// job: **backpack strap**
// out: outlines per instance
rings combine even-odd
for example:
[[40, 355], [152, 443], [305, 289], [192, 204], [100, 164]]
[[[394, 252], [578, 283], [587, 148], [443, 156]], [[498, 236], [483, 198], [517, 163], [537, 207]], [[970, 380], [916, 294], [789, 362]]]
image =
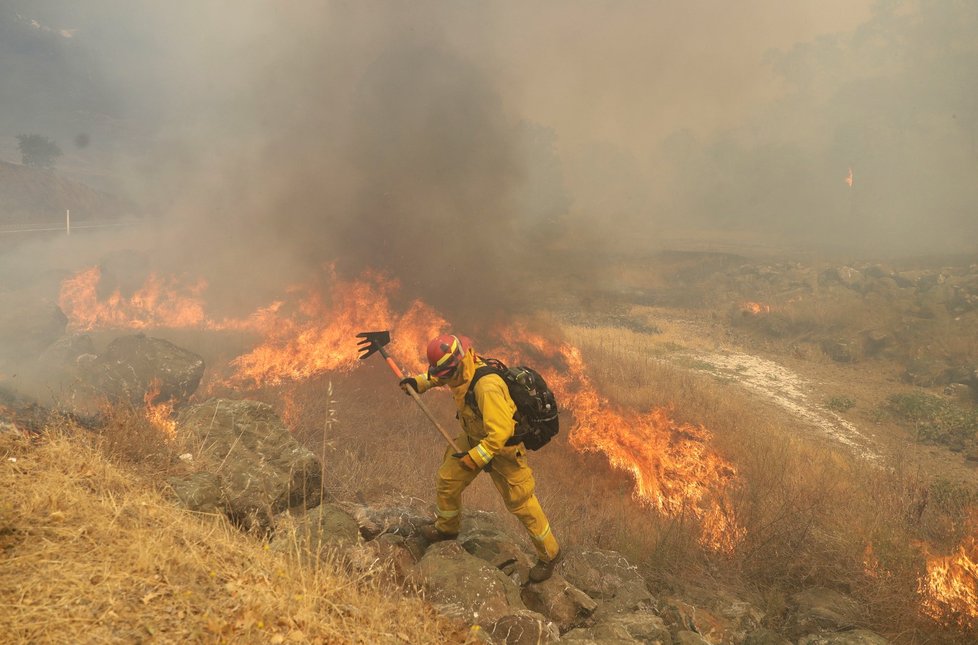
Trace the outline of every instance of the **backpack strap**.
[[489, 374], [496, 374], [501, 377], [506, 385], [505, 379], [503, 376], [507, 369], [504, 364], [496, 359], [488, 358], [484, 358], [485, 365], [477, 368], [471, 380], [464, 399], [467, 405], [474, 410], [477, 416], [481, 418], [481, 414], [475, 397], [474, 388], [479, 379]]

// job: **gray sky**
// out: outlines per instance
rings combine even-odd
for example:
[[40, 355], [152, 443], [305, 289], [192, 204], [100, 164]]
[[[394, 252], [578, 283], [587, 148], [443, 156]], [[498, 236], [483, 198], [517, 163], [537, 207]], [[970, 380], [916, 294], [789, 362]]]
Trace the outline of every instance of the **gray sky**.
[[[27, 128], [65, 138], [84, 130], [93, 142], [66, 155], [66, 170], [100, 169], [103, 178], [174, 222], [172, 260], [239, 281], [244, 270], [259, 293], [333, 259], [352, 272], [368, 265], [390, 271], [444, 310], [472, 308], [459, 285], [480, 285], [475, 300], [504, 304], [519, 293], [510, 279], [515, 262], [543, 240], [564, 238], [611, 250], [653, 250], [679, 239], [758, 242], [803, 251], [826, 249], [868, 256], [975, 251], [978, 187], [978, 38], [978, 9], [972, 1], [771, 0], [656, 2], [233, 2], [229, 0], [159, 3], [112, 0], [2, 0], [3, 77], [18, 80], [0, 91], [6, 140]], [[855, 183], [844, 183], [851, 166]]]

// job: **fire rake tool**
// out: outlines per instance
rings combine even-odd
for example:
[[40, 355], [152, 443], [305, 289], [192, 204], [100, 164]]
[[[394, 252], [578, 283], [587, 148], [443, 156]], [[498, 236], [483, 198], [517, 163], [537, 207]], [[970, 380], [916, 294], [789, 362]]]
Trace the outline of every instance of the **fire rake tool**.
[[[375, 352], [379, 352], [398, 379], [403, 379], [404, 375], [397, 365], [384, 348], [391, 340], [389, 331], [363, 332], [356, 335], [363, 340], [358, 341], [360, 354], [359, 359], [364, 360]], [[427, 406], [421, 399], [419, 393], [410, 387], [406, 387], [408, 394], [412, 397], [425, 414], [431, 421], [456, 453], [462, 452], [448, 433], [440, 424]]]

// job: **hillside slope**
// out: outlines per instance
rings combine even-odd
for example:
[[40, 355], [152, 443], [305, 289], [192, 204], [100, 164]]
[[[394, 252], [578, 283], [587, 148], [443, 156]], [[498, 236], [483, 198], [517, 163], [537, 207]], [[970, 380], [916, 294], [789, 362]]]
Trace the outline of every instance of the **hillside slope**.
[[86, 185], [59, 176], [55, 171], [43, 170], [0, 161], [0, 225], [15, 224], [62, 222], [67, 209], [71, 210], [73, 218], [106, 220], [132, 214], [133, 207], [124, 200], [96, 190]]
[[416, 597], [386, 596], [378, 584], [344, 575], [336, 564], [326, 563], [318, 569], [302, 566], [230, 526], [222, 517], [194, 514], [169, 503], [136, 473], [109, 462], [82, 434], [72, 438], [54, 431], [32, 439], [0, 425], [0, 489], [5, 491], [0, 510], [0, 628], [4, 642], [58, 643], [73, 642], [205, 642], [264, 643], [299, 642], [358, 643], [448, 643], [465, 641], [465, 630], [441, 617]]

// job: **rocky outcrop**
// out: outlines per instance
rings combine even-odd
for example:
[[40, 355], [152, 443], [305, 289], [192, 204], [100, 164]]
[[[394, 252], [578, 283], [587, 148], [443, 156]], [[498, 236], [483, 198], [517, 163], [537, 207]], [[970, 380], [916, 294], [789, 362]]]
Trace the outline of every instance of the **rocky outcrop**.
[[142, 405], [148, 392], [153, 394], [151, 402], [173, 401], [178, 403], [186, 401], [197, 388], [204, 373], [204, 361], [200, 356], [162, 339], [148, 337], [142, 334], [118, 337], [110, 343], [104, 352], [92, 361], [86, 369], [83, 377], [93, 390], [115, 401], [122, 401], [137, 405]]
[[185, 505], [196, 510], [214, 507], [221, 509], [234, 521], [246, 527], [271, 530], [273, 516], [286, 510], [317, 507], [322, 499], [322, 470], [319, 460], [307, 449], [297, 443], [268, 404], [248, 400], [213, 399], [188, 408], [179, 415], [177, 423], [178, 438], [194, 455], [193, 464], [197, 472], [168, 480], [176, 495]]
[[468, 621], [474, 624], [491, 623], [517, 611], [526, 609], [520, 597], [519, 588], [501, 571], [480, 558], [471, 555], [456, 541], [448, 541], [435, 544], [428, 548], [418, 564], [413, 581], [422, 589], [424, 594], [447, 615]]

